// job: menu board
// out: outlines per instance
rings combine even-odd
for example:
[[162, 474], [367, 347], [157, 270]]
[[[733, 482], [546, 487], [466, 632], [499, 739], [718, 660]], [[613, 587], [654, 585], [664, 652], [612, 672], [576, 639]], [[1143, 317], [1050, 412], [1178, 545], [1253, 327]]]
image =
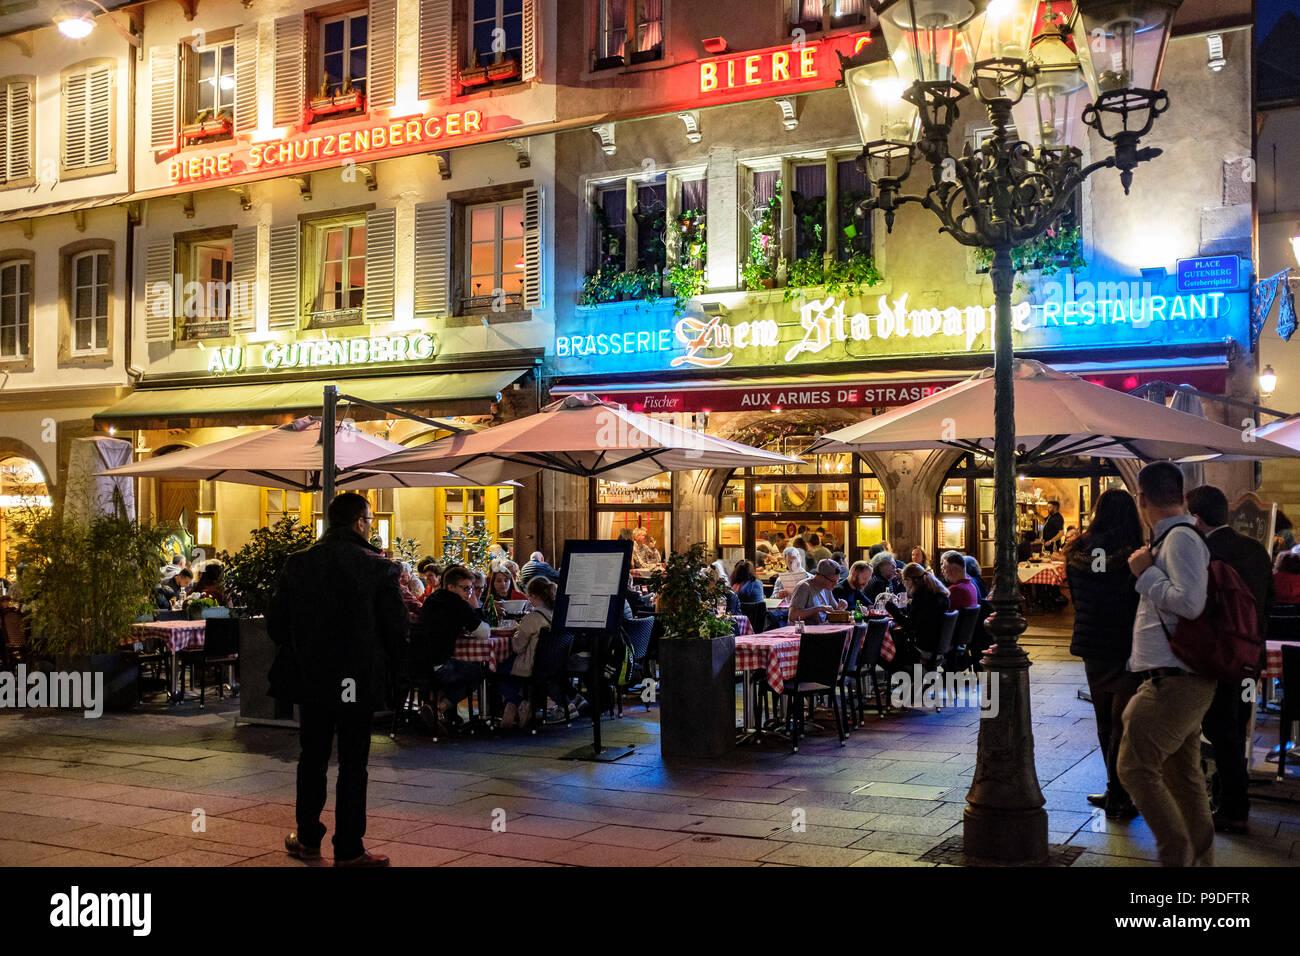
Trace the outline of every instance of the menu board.
[[622, 606], [630, 569], [632, 542], [628, 540], [581, 540], [566, 542], [562, 565], [560, 586], [553, 625], [554, 630], [611, 630], [617, 627], [622, 615]]
[[1278, 507], [1276, 503], [1264, 504], [1255, 494], [1247, 494], [1236, 503], [1229, 513], [1229, 525], [1240, 533], [1259, 541], [1272, 555], [1272, 548]]

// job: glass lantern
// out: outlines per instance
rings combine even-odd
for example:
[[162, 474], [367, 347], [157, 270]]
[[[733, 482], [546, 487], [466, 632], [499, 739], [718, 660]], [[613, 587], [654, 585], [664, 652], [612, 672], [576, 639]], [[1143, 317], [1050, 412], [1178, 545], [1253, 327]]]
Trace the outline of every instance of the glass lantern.
[[1013, 107], [1013, 116], [1019, 137], [1035, 148], [1054, 150], [1070, 147], [1081, 148], [1085, 136], [1081, 117], [1088, 95], [1088, 90], [1078, 58], [1070, 48], [1064, 35], [1054, 28], [1035, 38], [1030, 48], [1030, 61], [1037, 71], [1033, 91]]
[[899, 0], [880, 16], [881, 28], [892, 59], [900, 76], [907, 83], [961, 82], [969, 76], [974, 60], [975, 45], [969, 32], [978, 26], [976, 5], [970, 0]]
[[1074, 43], [1093, 97], [1120, 90], [1156, 90], [1165, 49], [1175, 15], [1182, 0], [1077, 0], [1074, 30]]
[[975, 18], [967, 29], [967, 36], [973, 43], [976, 54], [971, 84], [981, 100], [1005, 99], [1014, 103], [1020, 101], [1025, 92], [1026, 64], [1039, 0], [990, 0], [983, 15]]
[[918, 112], [915, 106], [902, 98], [906, 85], [890, 59], [845, 69], [845, 84], [850, 94], [862, 141], [866, 146], [878, 143], [909, 144], [916, 142], [919, 130]]

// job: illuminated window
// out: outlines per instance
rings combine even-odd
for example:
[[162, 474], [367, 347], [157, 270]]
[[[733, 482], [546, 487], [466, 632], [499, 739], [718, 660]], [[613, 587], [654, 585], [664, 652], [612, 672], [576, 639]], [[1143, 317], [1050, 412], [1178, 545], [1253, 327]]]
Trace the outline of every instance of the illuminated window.
[[233, 120], [235, 99], [235, 51], [233, 38], [225, 42], [207, 45], [197, 51], [194, 74], [194, 106], [195, 118], [205, 111], [209, 117], [216, 118], [225, 115]]
[[365, 218], [358, 218], [310, 224], [307, 230], [308, 260], [315, 263], [315, 288], [309, 289], [313, 324], [318, 326], [354, 323], [360, 319], [360, 311], [364, 304], [366, 249]]
[[464, 312], [479, 309], [497, 309], [502, 306], [521, 309], [524, 268], [523, 226], [524, 206], [521, 199], [470, 207], [467, 211], [466, 288], [462, 304]]
[[[597, 28], [596, 69], [602, 69], [663, 59], [663, 45], [664, 0], [597, 0]], [[627, 43], [630, 35], [632, 44]]]
[[180, 293], [183, 338], [189, 340], [228, 335], [232, 294], [232, 245], [231, 230], [225, 229], [177, 236], [175, 261], [182, 278]]

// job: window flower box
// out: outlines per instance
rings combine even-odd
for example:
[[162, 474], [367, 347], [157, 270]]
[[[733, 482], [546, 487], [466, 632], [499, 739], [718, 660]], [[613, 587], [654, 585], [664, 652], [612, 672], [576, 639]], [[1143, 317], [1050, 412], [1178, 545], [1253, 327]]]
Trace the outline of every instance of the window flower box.
[[356, 111], [364, 111], [365, 95], [356, 89], [331, 95], [322, 95], [312, 98], [309, 103], [311, 117]]
[[213, 137], [229, 135], [233, 129], [233, 119], [224, 113], [216, 117], [204, 117], [191, 124], [182, 127], [181, 132], [182, 144], [189, 144]]
[[498, 82], [516, 79], [521, 75], [519, 63], [513, 59], [505, 58], [503, 53], [498, 60], [487, 67], [487, 77], [490, 82]]
[[592, 71], [597, 72], [605, 70], [623, 67], [625, 63], [623, 55], [615, 55], [596, 59]]

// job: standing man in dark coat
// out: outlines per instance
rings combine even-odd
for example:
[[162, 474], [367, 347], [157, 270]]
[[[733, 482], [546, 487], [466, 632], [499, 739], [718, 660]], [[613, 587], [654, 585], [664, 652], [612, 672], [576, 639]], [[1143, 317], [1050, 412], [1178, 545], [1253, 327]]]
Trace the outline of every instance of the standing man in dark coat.
[[362, 843], [366, 827], [367, 765], [373, 714], [386, 700], [386, 677], [409, 625], [399, 586], [400, 568], [368, 542], [373, 516], [368, 501], [357, 493], [341, 493], [328, 507], [329, 528], [315, 545], [288, 557], [268, 614], [268, 632], [279, 648], [271, 676], [271, 696], [299, 703], [301, 752], [297, 774], [297, 831], [285, 838], [287, 852], [301, 859], [318, 859], [326, 828], [319, 819], [326, 801], [326, 776], [334, 735], [338, 735], [339, 770], [337, 788], [334, 865], [357, 867], [387, 866], [388, 857], [367, 852]]
[[[1247, 833], [1250, 804], [1248, 794], [1249, 773], [1245, 755], [1246, 738], [1255, 695], [1246, 693], [1240, 683], [1220, 681], [1210, 709], [1204, 714], [1202, 730], [1213, 747], [1221, 785], [1221, 807], [1213, 816], [1216, 830], [1233, 833]], [[1186, 497], [1188, 511], [1195, 519], [1198, 530], [1204, 535], [1212, 557], [1224, 562], [1236, 571], [1255, 598], [1257, 621], [1261, 642], [1265, 639], [1268, 619], [1274, 600], [1274, 585], [1270, 555], [1263, 545], [1229, 526], [1229, 507], [1225, 494], [1218, 487], [1203, 485], [1188, 491]]]

